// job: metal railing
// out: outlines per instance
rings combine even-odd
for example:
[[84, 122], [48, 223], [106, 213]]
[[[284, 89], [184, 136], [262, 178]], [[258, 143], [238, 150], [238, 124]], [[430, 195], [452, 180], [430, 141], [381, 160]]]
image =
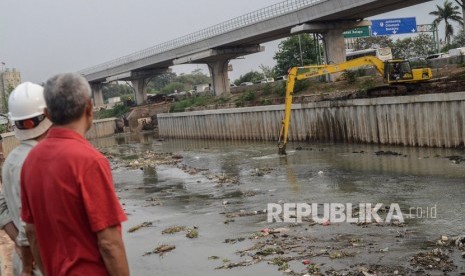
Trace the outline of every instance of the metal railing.
[[164, 52], [219, 35], [241, 28], [266, 20], [292, 12], [326, 0], [287, 0], [258, 10], [229, 20], [187, 35], [174, 39], [140, 51], [91, 67], [80, 71], [80, 74], [87, 75], [123, 65], [131, 62], [139, 60]]

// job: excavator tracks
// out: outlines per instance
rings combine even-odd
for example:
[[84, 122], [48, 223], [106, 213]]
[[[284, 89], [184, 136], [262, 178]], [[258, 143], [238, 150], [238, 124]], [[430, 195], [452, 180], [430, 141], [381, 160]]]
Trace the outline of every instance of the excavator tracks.
[[367, 96], [370, 97], [380, 97], [395, 96], [406, 95], [408, 90], [407, 87], [403, 86], [386, 85], [384, 86], [379, 86], [371, 88], [367, 90]]

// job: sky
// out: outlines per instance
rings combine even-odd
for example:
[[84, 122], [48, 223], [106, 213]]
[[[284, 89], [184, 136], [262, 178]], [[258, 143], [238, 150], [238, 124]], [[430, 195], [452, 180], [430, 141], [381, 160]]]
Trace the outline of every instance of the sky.
[[[24, 0], [0, 0], [0, 62], [4, 62], [6, 68], [15, 68], [21, 72], [22, 81], [42, 82], [57, 73], [78, 71], [164, 42], [282, 1], [276, 0], [173, 0], [167, 1], [155, 0]], [[230, 79], [234, 80], [251, 70], [257, 70], [261, 64], [274, 66], [273, 57], [278, 47], [279, 41], [265, 43], [265, 52], [246, 56], [245, 58], [231, 61], [234, 69], [229, 75]], [[435, 0], [426, 3], [372, 17], [374, 19], [401, 17], [416, 17], [418, 24], [431, 23], [434, 18], [427, 13], [436, 9], [436, 4], [441, 5], [445, 0]], [[198, 68], [208, 73], [206, 65], [184, 65], [172, 67], [175, 73], [189, 73]]]

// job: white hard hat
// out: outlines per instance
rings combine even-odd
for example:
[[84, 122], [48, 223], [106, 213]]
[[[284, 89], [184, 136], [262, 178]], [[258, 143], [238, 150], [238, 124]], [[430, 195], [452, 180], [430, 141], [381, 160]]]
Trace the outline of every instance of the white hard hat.
[[28, 124], [29, 127], [21, 128], [15, 127], [15, 135], [20, 140], [26, 140], [38, 137], [48, 130], [52, 124], [48, 119], [43, 116], [46, 105], [43, 93], [43, 87], [39, 85], [28, 82], [26, 82], [17, 86], [11, 93], [8, 100], [9, 118], [15, 122], [15, 123], [24, 121], [28, 119], [35, 119], [36, 124]]
[[10, 119], [14, 121], [18, 121], [35, 117], [43, 114], [44, 110], [46, 106], [45, 100], [43, 94], [43, 87], [39, 85], [28, 82], [26, 82], [17, 86], [11, 93], [9, 97], [8, 103], [9, 115]]

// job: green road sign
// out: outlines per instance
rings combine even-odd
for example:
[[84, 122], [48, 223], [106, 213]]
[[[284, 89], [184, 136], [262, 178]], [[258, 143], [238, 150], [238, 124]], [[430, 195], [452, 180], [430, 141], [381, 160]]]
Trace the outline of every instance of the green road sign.
[[365, 37], [370, 36], [370, 31], [369, 26], [363, 26], [365, 27], [360, 27], [350, 30], [343, 32], [344, 38], [352, 38]]

